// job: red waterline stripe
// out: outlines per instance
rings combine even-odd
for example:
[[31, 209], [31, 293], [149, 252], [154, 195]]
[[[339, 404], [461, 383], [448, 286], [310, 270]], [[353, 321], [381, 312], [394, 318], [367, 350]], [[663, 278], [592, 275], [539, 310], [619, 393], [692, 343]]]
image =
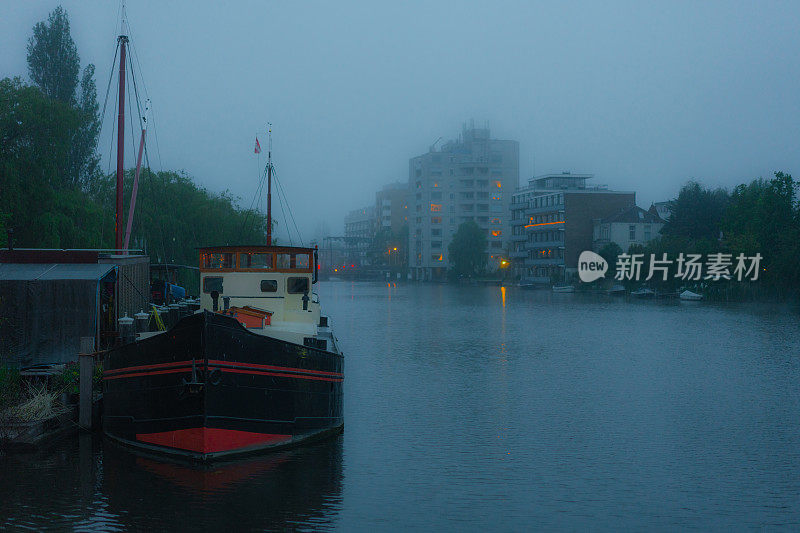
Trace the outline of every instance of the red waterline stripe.
[[290, 441], [292, 435], [274, 434], [267, 434], [225, 429], [201, 427], [154, 433], [136, 434], [136, 439], [141, 442], [168, 447], [188, 450], [203, 453], [211, 453], [249, 447], [255, 445], [267, 445]]
[[188, 360], [184, 361], [156, 364], [127, 367], [116, 369], [106, 370], [105, 373], [108, 374], [114, 374], [133, 371], [162, 368], [166, 368], [176, 366], [183, 366], [192, 364], [192, 360]]
[[328, 375], [338, 377], [344, 377], [341, 373], [322, 371], [285, 367], [275, 366], [241, 362], [233, 362], [218, 360], [209, 360], [209, 364], [218, 365], [224, 365], [271, 370], [296, 372], [313, 374]]
[[335, 382], [342, 382], [343, 378], [333, 378], [321, 377], [306, 375], [288, 374], [239, 369], [221, 368], [220, 371], [228, 373], [239, 373], [255, 375], [264, 375], [282, 377], [294, 378], [298, 379], [319, 380]]
[[186, 373], [191, 371], [191, 368], [181, 368], [177, 369], [172, 369], [149, 372], [143, 372], [129, 373], [122, 375], [104, 376], [102, 380], [111, 380], [115, 379], [135, 377], [140, 376], [149, 376], [162, 374], [179, 373]]

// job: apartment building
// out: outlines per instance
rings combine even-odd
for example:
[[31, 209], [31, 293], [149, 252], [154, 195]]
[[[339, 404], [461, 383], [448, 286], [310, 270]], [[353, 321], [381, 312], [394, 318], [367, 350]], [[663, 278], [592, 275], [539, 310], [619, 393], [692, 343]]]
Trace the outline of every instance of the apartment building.
[[371, 245], [375, 235], [377, 222], [375, 205], [371, 205], [360, 209], [353, 210], [346, 215], [344, 220], [345, 226], [345, 237], [346, 253], [349, 260], [352, 264], [359, 267], [368, 264], [367, 253]]
[[380, 190], [376, 192], [376, 199], [375, 212], [378, 219], [376, 222], [376, 231], [388, 231], [393, 235], [401, 235], [403, 226], [407, 224], [407, 216], [408, 186], [407, 182], [397, 182], [386, 185]]
[[492, 139], [488, 128], [464, 127], [459, 138], [444, 144], [438, 150], [433, 145], [427, 153], [409, 159], [408, 202], [408, 220], [409, 232], [408, 263], [415, 280], [432, 280], [444, 278], [448, 265], [448, 247], [459, 225], [472, 219], [486, 232], [488, 245], [486, 252], [489, 269], [496, 269], [507, 245], [510, 231], [508, 216], [512, 193], [517, 188], [519, 179], [519, 145], [517, 141]]
[[562, 279], [576, 271], [578, 256], [583, 250], [593, 250], [594, 223], [596, 219], [602, 219], [635, 204], [635, 192], [608, 191], [607, 186], [588, 186], [586, 181], [593, 178], [593, 174], [574, 174], [566, 172], [561, 174], [550, 174], [530, 179], [527, 187], [521, 188], [512, 195], [510, 208], [511, 218], [511, 248], [510, 257], [514, 273], [522, 279], [535, 283], [548, 283], [555, 278]]

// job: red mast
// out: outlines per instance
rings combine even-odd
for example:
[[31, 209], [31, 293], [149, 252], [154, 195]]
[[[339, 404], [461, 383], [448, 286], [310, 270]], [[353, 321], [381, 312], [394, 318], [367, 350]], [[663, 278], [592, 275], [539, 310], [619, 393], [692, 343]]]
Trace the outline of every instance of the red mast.
[[128, 41], [127, 35], [119, 35], [118, 40], [120, 47], [119, 80], [119, 90], [118, 133], [117, 160], [116, 187], [116, 217], [115, 226], [116, 242], [115, 247], [118, 251], [123, 249], [123, 222], [122, 218], [123, 208], [123, 170], [124, 148], [124, 125], [125, 80], [126, 44]]
[[272, 233], [271, 210], [271, 176], [272, 172], [271, 157], [271, 123], [268, 126], [269, 135], [268, 146], [268, 162], [267, 166], [268, 176], [267, 210], [267, 246], [271, 246], [272, 242]]

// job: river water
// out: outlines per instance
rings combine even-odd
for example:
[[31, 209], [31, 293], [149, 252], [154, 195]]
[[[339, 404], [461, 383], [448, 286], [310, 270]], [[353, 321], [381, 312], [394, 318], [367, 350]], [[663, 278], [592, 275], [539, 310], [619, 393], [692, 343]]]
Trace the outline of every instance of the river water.
[[134, 455], [91, 434], [66, 440], [40, 453], [0, 457], [0, 525], [10, 528], [72, 528], [80, 530], [221, 529], [377, 530], [414, 528], [458, 530], [589, 529], [614, 530], [737, 529], [756, 528], [798, 530], [800, 523], [800, 317], [793, 307], [686, 302], [627, 301], [610, 297], [520, 290], [516, 288], [329, 282], [318, 289], [346, 355], [345, 434], [328, 442], [209, 468], [188, 467]]

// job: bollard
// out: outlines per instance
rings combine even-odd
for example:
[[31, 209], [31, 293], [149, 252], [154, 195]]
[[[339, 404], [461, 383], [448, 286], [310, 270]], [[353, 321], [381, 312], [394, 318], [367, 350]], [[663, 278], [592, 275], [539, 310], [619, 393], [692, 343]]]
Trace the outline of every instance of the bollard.
[[143, 333], [148, 331], [149, 319], [149, 314], [144, 312], [142, 309], [140, 312], [134, 315], [135, 323], [135, 333]]
[[169, 321], [169, 317], [168, 308], [165, 306], [158, 306], [158, 312], [160, 317], [166, 329], [168, 329], [171, 327], [171, 323]]
[[134, 319], [129, 317], [126, 315], [119, 319], [118, 320], [119, 329], [119, 334], [122, 344], [127, 344], [135, 341], [134, 323]]
[[81, 337], [79, 359], [79, 427], [86, 429], [92, 429], [92, 404], [93, 398], [92, 385], [94, 370], [94, 337]]

